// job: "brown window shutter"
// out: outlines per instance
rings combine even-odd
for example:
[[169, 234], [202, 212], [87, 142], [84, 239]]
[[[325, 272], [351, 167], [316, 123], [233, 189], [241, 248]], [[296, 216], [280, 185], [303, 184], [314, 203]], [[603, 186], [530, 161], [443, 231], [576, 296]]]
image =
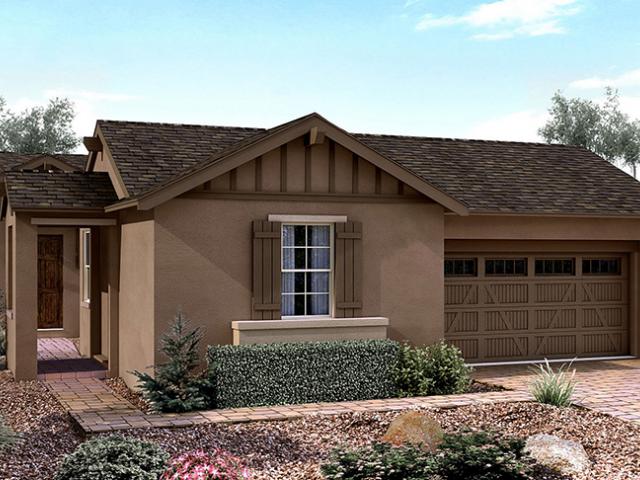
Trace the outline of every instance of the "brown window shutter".
[[362, 309], [362, 223], [353, 221], [349, 221], [345, 223], [336, 223], [335, 229], [335, 317], [356, 317], [361, 315]]
[[258, 320], [272, 320], [281, 318], [281, 223], [256, 220], [253, 224], [253, 283], [252, 318]]

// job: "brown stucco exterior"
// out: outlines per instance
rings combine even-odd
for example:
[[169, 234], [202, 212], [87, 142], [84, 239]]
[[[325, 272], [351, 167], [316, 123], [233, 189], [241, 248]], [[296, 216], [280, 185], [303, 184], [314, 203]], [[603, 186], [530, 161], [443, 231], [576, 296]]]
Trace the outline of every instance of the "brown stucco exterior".
[[[142, 176], [123, 175], [100, 128], [95, 131], [103, 150], [91, 152], [89, 170], [108, 172], [118, 201], [94, 216], [115, 218], [114, 224], [92, 225], [92, 302], [83, 303], [78, 291], [77, 259], [67, 256], [67, 243], [79, 256], [78, 225], [68, 229], [32, 226], [28, 212], [8, 213], [4, 233], [13, 237], [13, 268], [10, 272], [14, 286], [8, 314], [9, 349], [8, 363], [18, 379], [35, 377], [37, 245], [37, 232], [63, 232], [65, 236], [65, 320], [67, 316], [67, 295], [76, 299], [63, 333], [79, 333], [82, 354], [108, 360], [109, 376], [121, 375], [130, 386], [136, 385], [132, 370], [149, 371], [159, 360], [160, 338], [180, 308], [194, 325], [205, 328], [203, 351], [206, 345], [286, 339], [383, 337], [425, 344], [447, 337], [448, 315], [454, 309], [448, 302], [448, 287], [455, 284], [443, 276], [446, 257], [526, 256], [531, 273], [537, 255], [574, 255], [578, 261], [591, 255], [619, 255], [624, 262], [624, 275], [608, 283], [623, 293], [617, 301], [626, 323], [615, 332], [629, 340], [619, 351], [636, 355], [640, 352], [638, 292], [640, 273], [640, 217], [607, 215], [484, 214], [473, 210], [438, 187], [379, 154], [335, 126], [320, 124], [328, 136], [319, 135], [317, 117], [308, 117], [287, 129], [264, 131], [259, 141], [248, 142], [200, 168], [190, 169], [133, 199], [127, 188], [139, 188]], [[347, 231], [357, 239], [362, 270], [357, 282], [362, 295], [346, 309], [357, 314], [343, 316], [333, 329], [331, 316], [316, 324], [313, 336], [306, 333], [305, 321], [280, 320], [280, 304], [271, 303], [272, 318], [257, 317], [254, 299], [256, 233], [255, 222], [266, 222], [273, 216], [340, 217], [362, 229]], [[535, 278], [513, 280], [515, 287], [503, 279], [494, 281], [479, 274], [472, 288], [492, 283], [523, 295], [538, 288]], [[474, 305], [461, 300], [462, 309], [495, 309], [486, 292]], [[537, 303], [521, 301], [518, 308], [531, 312], [548, 308]], [[564, 281], [546, 280], [549, 292]], [[569, 309], [563, 296], [556, 307]], [[527, 327], [528, 335], [535, 338], [535, 327]], [[9, 255], [4, 241], [4, 262]], [[288, 330], [281, 322], [292, 321]]]

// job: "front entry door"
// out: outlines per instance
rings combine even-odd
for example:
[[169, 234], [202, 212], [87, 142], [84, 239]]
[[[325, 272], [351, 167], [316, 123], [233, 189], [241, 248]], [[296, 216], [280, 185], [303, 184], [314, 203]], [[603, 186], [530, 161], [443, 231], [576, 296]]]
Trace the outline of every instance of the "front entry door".
[[38, 235], [38, 329], [63, 328], [63, 323], [63, 241], [63, 235]]

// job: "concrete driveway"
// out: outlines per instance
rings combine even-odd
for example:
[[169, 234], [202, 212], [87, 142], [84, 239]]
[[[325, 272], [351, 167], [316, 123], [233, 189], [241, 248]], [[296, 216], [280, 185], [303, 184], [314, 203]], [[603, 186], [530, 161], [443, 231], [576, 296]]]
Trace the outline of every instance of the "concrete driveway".
[[[575, 362], [573, 366], [576, 371], [577, 388], [574, 397], [574, 403], [581, 406], [627, 420], [640, 423], [640, 358], [630, 360], [594, 361]], [[479, 381], [502, 386], [509, 389], [527, 391], [534, 374], [531, 371], [531, 367], [526, 365], [508, 365], [510, 366], [477, 367], [474, 373], [474, 378]], [[552, 363], [552, 368], [556, 369], [562, 364]]]

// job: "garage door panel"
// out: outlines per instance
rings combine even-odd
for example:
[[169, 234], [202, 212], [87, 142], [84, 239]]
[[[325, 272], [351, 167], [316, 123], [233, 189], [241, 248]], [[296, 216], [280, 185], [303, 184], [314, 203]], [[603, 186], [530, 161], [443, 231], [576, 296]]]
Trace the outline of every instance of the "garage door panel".
[[[628, 281], [625, 255], [620, 254], [623, 275], [613, 276], [581, 275], [580, 254], [574, 254], [577, 267], [574, 276], [561, 277], [536, 275], [530, 270], [527, 276], [492, 278], [485, 277], [481, 263], [482, 255], [478, 254], [478, 278], [445, 278], [445, 338], [460, 349], [469, 361], [501, 361], [549, 358], [570, 358], [576, 356], [599, 356], [628, 354], [629, 330]], [[527, 255], [530, 267], [536, 255]], [[464, 257], [475, 257], [471, 254]]]

